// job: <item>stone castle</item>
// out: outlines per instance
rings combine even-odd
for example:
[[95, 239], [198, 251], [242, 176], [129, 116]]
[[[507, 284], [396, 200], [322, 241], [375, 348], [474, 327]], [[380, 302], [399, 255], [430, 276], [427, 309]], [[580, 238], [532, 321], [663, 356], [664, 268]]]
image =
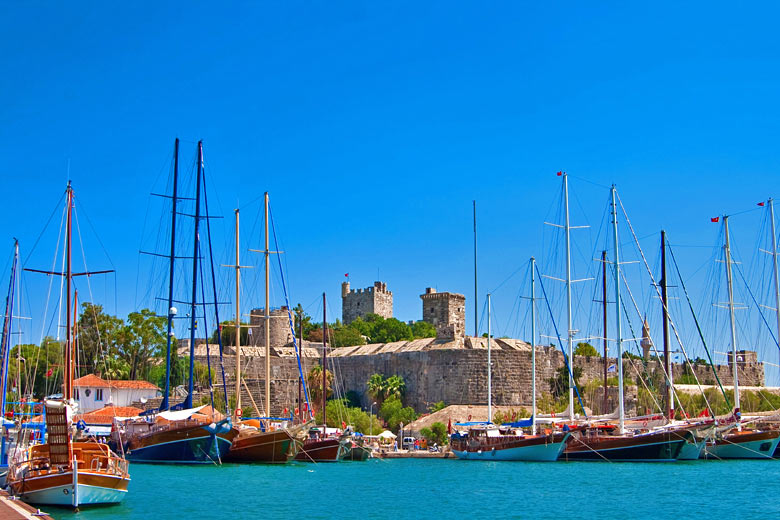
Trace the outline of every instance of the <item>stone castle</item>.
[[[484, 404], [487, 400], [487, 339], [465, 335], [465, 295], [428, 288], [422, 296], [422, 319], [436, 327], [436, 337], [390, 343], [337, 348], [329, 352], [328, 370], [333, 371], [343, 393], [355, 392], [367, 408], [372, 401], [367, 392], [366, 382], [374, 373], [402, 376], [406, 384], [405, 403], [421, 412], [440, 400], [448, 404]], [[548, 382], [564, 364], [564, 357], [558, 348], [547, 346], [532, 346], [521, 340], [494, 338], [492, 344], [493, 377], [492, 398], [495, 405], [528, 406], [531, 400], [531, 349], [536, 349], [537, 365], [536, 384], [541, 393], [549, 390]], [[296, 408], [299, 383], [287, 308], [271, 310], [272, 414]], [[346, 324], [370, 312], [392, 318], [392, 294], [383, 282], [375, 282], [374, 286], [363, 290], [350, 290], [348, 283], [342, 284], [343, 320]], [[252, 312], [250, 345], [242, 348], [244, 376], [256, 402], [262, 402], [263, 390], [262, 382], [265, 350], [262, 309], [256, 309]], [[763, 386], [764, 368], [753, 351], [738, 352], [741, 385]], [[627, 359], [622, 360], [625, 377], [633, 379], [646, 371], [658, 378], [663, 370], [660, 362], [652, 359]], [[577, 356], [574, 362], [582, 370], [581, 385], [602, 379], [605, 360], [600, 357]], [[322, 344], [303, 341], [303, 374], [320, 362]], [[713, 369], [706, 365], [694, 365], [693, 369], [702, 384], [715, 384]], [[225, 348], [225, 366], [230, 392], [232, 387], [235, 348]], [[730, 365], [716, 365], [715, 371], [723, 385], [733, 384]], [[683, 365], [673, 364], [674, 378], [689, 373]], [[206, 363], [205, 345], [198, 345], [196, 359]], [[218, 363], [218, 349], [211, 348], [212, 363]], [[618, 360], [608, 357], [607, 366], [614, 365]], [[586, 395], [586, 407], [597, 403], [589, 403]], [[613, 395], [609, 407], [616, 402]]]
[[363, 317], [369, 314], [375, 314], [387, 318], [393, 318], [393, 296], [392, 292], [388, 291], [385, 283], [378, 281], [374, 283], [373, 287], [369, 287], [364, 289], [350, 289], [349, 281], [342, 283], [342, 321], [346, 326], [359, 317]]

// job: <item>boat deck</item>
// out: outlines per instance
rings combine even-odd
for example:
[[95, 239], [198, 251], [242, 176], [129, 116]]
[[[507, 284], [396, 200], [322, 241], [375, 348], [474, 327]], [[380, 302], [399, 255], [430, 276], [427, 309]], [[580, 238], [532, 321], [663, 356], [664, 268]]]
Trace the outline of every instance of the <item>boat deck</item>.
[[10, 520], [19, 520], [23, 519], [32, 520], [54, 520], [49, 515], [19, 500], [12, 499], [7, 492], [0, 490], [0, 518]]

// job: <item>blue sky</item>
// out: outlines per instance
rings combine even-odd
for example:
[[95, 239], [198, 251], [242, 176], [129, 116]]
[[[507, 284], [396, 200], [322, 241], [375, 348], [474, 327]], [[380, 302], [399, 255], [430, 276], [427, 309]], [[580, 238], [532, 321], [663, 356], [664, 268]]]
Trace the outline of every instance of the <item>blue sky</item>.
[[[94, 298], [122, 315], [138, 306], [139, 249], [153, 189], [167, 173], [174, 137], [181, 137], [183, 153], [190, 161], [196, 140], [203, 138], [215, 209], [227, 217], [215, 227], [220, 258], [229, 259], [233, 208], [243, 204], [249, 223], [259, 209], [256, 199], [269, 190], [285, 250], [293, 301], [312, 306], [323, 290], [332, 297], [331, 313], [340, 314], [339, 285], [348, 271], [354, 287], [370, 286], [378, 274], [395, 294], [395, 315], [402, 319], [420, 319], [420, 294], [428, 286], [467, 294], [468, 331], [472, 332], [471, 200], [479, 201], [480, 288], [494, 288], [532, 256], [546, 253], [544, 221], [556, 212], [560, 191], [559, 169], [568, 170], [579, 204], [574, 215], [594, 225], [601, 221], [609, 183], [616, 183], [641, 236], [666, 228], [673, 243], [712, 247], [719, 233], [709, 216], [748, 209], [772, 194], [778, 182], [779, 51], [774, 24], [778, 14], [774, 4], [735, 7], [729, 3], [605, 4], [596, 9], [577, 3], [479, 2], [307, 3], [201, 3], [47, 4], [14, 2], [1, 6], [0, 149], [7, 219], [2, 231], [9, 248], [15, 235], [29, 252], [70, 176], [82, 207], [118, 272]], [[733, 219], [746, 256], [753, 251], [759, 215], [755, 211]], [[686, 248], [679, 253], [685, 268], [694, 272], [711, 253], [707, 248]], [[85, 247], [91, 268], [106, 265], [104, 250], [85, 232]], [[504, 286], [493, 302], [506, 316], [519, 288]], [[38, 267], [52, 260], [43, 242], [29, 260]], [[248, 248], [261, 246], [260, 235], [242, 237]], [[260, 291], [249, 291], [248, 305], [260, 305]], [[222, 280], [230, 295], [228, 274]]]

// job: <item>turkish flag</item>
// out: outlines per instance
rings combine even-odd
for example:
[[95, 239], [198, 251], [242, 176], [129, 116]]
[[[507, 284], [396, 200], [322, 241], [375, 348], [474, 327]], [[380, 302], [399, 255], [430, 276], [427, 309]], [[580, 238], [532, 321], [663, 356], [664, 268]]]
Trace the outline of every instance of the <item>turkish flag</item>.
[[558, 171], [557, 174], [557, 176], [562, 176], [563, 172], [562, 171]]
[[719, 222], [719, 217], [712, 217], [711, 220], [711, 222], [715, 223]]
[[757, 203], [757, 205], [762, 207], [765, 206], [765, 202], [761, 202]]
[[349, 277], [349, 273], [345, 273], [344, 275], [345, 277]]

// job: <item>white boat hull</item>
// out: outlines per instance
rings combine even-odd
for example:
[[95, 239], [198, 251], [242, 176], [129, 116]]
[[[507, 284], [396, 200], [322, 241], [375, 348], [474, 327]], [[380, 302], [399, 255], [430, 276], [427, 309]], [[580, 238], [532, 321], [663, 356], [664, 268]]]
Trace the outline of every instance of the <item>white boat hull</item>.
[[127, 490], [115, 489], [79, 484], [77, 493], [78, 499], [78, 503], [75, 502], [75, 497], [73, 491], [73, 485], [67, 485], [59, 486], [28, 492], [20, 497], [25, 502], [38, 505], [53, 505], [69, 507], [76, 507], [84, 505], [107, 504], [118, 503], [122, 502], [127, 494]]

